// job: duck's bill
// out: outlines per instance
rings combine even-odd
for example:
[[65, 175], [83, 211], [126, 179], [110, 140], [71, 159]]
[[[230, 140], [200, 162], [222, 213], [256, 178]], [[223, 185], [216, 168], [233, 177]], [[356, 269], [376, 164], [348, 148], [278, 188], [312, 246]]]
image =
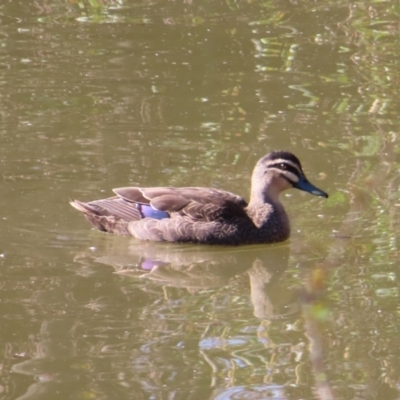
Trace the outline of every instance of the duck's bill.
[[323, 197], [328, 198], [329, 196], [328, 194], [317, 187], [310, 183], [307, 179], [303, 178], [304, 179], [300, 179], [297, 183], [293, 184], [293, 187], [310, 193], [314, 195]]

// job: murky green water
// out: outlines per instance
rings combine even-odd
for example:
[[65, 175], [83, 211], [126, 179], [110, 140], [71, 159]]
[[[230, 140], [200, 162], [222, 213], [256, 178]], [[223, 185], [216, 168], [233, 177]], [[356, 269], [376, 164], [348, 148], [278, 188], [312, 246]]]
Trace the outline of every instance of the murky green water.
[[[399, 265], [399, 83], [400, 76], [399, 7], [396, 1], [363, 2], [183, 1], [107, 1], [7, 0], [0, 5], [0, 289], [0, 399], [220, 399], [399, 399], [399, 283], [397, 278]], [[109, 196], [112, 188], [130, 185], [195, 185], [220, 187], [248, 197], [251, 170], [257, 160], [272, 149], [288, 149], [298, 155], [310, 180], [331, 194], [328, 201], [292, 190], [282, 197], [292, 222], [292, 240], [277, 246], [218, 247], [145, 243], [95, 232], [68, 203], [69, 198], [87, 200]]]

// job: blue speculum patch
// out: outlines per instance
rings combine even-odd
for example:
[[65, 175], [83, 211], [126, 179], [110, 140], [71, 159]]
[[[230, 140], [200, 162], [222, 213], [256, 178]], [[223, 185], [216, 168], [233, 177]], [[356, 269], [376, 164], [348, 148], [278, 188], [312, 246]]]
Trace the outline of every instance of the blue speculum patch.
[[137, 207], [140, 213], [142, 218], [151, 218], [158, 219], [160, 220], [165, 218], [169, 218], [169, 214], [167, 212], [154, 209], [150, 205], [138, 204], [137, 203]]

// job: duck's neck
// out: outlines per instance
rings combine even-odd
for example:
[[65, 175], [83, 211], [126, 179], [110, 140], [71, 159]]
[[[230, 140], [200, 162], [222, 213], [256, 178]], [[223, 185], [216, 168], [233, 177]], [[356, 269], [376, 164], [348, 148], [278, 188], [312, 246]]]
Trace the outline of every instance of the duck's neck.
[[264, 180], [263, 187], [260, 187], [258, 180], [261, 179], [254, 173], [252, 179], [251, 191], [250, 195], [249, 208], [258, 207], [264, 204], [272, 204], [270, 205], [280, 204], [279, 199], [279, 195], [281, 191], [272, 181], [273, 177], [272, 176]]
[[274, 189], [273, 187], [266, 185], [263, 190], [256, 190], [252, 189], [249, 204], [247, 210], [248, 214], [252, 219], [254, 223], [259, 229], [266, 230], [267, 234], [275, 234], [287, 238], [290, 233], [289, 219], [283, 206], [279, 200], [279, 195], [280, 191]]

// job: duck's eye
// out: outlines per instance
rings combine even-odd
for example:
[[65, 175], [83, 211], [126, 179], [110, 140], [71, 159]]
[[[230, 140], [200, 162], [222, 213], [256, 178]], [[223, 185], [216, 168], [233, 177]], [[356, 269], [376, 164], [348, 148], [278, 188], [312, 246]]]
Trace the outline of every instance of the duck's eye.
[[281, 169], [283, 170], [287, 170], [287, 165], [285, 163], [281, 163], [280, 166]]

